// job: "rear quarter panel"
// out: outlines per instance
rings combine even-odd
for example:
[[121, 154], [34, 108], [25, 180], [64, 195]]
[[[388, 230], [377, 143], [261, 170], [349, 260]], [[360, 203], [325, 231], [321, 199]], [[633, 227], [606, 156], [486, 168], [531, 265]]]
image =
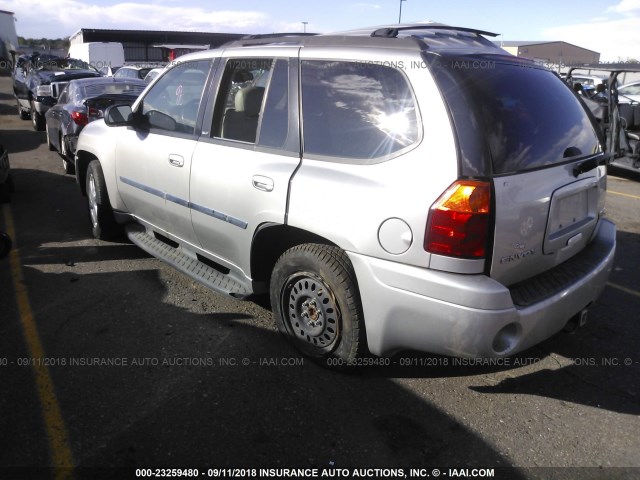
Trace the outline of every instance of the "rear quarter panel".
[[[371, 256], [424, 267], [429, 265], [430, 255], [423, 248], [424, 237], [429, 209], [438, 196], [457, 178], [458, 167], [455, 142], [445, 106], [429, 72], [419, 59], [412, 55], [371, 53], [368, 59], [360, 49], [358, 61], [392, 62], [405, 74], [413, 89], [422, 125], [421, 137], [414, 149], [382, 163], [370, 165], [358, 165], [304, 158], [301, 166], [292, 181], [288, 215], [289, 224], [325, 237], [345, 250]], [[390, 254], [379, 244], [378, 233], [384, 221], [392, 218], [401, 219], [410, 226], [412, 240], [407, 251], [401, 254]], [[332, 53], [319, 48], [303, 49], [303, 59], [328, 59]]]

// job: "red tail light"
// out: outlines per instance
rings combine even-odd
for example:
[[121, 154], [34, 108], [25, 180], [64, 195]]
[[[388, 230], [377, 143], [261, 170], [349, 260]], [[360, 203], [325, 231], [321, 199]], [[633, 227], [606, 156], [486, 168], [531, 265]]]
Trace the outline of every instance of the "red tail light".
[[78, 125], [80, 126], [84, 126], [88, 124], [88, 118], [86, 114], [82, 112], [74, 111], [72, 112], [71, 113], [71, 117], [74, 122]]
[[103, 118], [103, 111], [99, 109], [94, 107], [90, 107], [88, 110], [88, 121], [90, 122], [100, 118]]
[[457, 181], [449, 187], [431, 208], [424, 243], [425, 250], [432, 253], [463, 258], [484, 258], [489, 228], [491, 196], [489, 183], [476, 181]]

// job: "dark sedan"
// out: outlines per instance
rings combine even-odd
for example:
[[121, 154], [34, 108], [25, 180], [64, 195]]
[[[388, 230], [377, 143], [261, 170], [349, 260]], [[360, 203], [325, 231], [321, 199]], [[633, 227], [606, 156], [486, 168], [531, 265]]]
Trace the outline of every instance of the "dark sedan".
[[105, 109], [110, 105], [119, 104], [126, 104], [131, 105], [148, 84], [142, 80], [130, 79], [118, 79], [111, 77], [75, 80], [71, 81], [60, 94], [57, 104], [49, 109], [45, 114], [46, 124], [47, 142], [50, 150], [59, 152], [63, 160], [63, 166], [66, 173], [73, 173], [75, 169], [74, 164], [74, 157], [78, 137], [83, 127], [91, 121], [102, 117]]

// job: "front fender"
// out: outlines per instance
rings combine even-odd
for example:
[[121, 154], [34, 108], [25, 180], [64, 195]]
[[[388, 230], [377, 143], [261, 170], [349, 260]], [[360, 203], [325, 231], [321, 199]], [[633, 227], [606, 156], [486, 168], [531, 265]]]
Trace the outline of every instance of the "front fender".
[[127, 211], [126, 207], [119, 194], [116, 176], [116, 163], [115, 154], [119, 129], [124, 127], [110, 127], [106, 126], [103, 120], [97, 120], [84, 127], [78, 139], [75, 159], [77, 168], [78, 180], [83, 181], [86, 168], [91, 160], [98, 159], [102, 167], [109, 196], [111, 205], [114, 210], [125, 212]]

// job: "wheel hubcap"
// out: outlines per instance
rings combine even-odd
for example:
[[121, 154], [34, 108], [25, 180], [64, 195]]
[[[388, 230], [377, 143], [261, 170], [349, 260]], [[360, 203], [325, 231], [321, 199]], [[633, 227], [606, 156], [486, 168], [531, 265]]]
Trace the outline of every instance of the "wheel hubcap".
[[333, 293], [321, 279], [310, 273], [294, 275], [288, 279], [283, 290], [283, 311], [289, 312], [287, 318], [291, 330], [298, 339], [312, 346], [324, 349], [330, 348], [338, 338], [339, 332], [339, 318], [340, 314]]
[[89, 186], [88, 197], [89, 209], [93, 226], [97, 228], [98, 222], [98, 212], [97, 199], [94, 176], [90, 172], [89, 177]]

